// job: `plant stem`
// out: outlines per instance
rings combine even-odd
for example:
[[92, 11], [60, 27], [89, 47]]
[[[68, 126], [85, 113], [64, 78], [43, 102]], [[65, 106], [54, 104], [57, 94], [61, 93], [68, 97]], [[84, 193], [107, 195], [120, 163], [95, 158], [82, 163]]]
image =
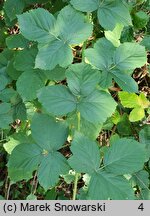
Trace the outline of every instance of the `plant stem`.
[[80, 126], [81, 116], [79, 111], [77, 114], [78, 124], [77, 129], [80, 133]]
[[74, 184], [73, 195], [73, 200], [76, 200], [77, 191], [77, 187], [79, 175], [79, 173], [76, 173], [75, 176]]
[[[75, 176], [74, 184], [73, 193], [73, 200], [76, 200], [77, 191], [78, 179], [80, 174], [78, 173], [76, 173]], [[79, 111], [77, 114], [78, 123], [77, 128], [78, 131], [80, 131], [80, 124], [81, 116]]]

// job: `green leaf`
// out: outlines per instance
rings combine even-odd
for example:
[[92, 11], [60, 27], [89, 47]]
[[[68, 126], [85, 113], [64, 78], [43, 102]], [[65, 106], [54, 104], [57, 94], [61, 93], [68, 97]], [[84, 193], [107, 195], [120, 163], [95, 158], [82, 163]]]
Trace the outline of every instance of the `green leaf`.
[[79, 112], [80, 112], [82, 117], [89, 121], [93, 123], [104, 123], [108, 117], [110, 117], [113, 113], [114, 112], [116, 107], [116, 103], [111, 96], [107, 93], [103, 91], [100, 91], [96, 90], [90, 94], [86, 97], [82, 97], [77, 105], [77, 108]]
[[106, 200], [110, 199], [115, 200], [133, 200], [134, 198], [134, 193], [129, 183], [124, 177], [120, 176], [116, 176], [112, 174], [108, 173], [104, 171], [98, 171], [100, 172], [96, 172], [92, 175], [89, 186], [88, 195], [89, 199], [94, 200]]
[[91, 0], [83, 0], [85, 1], [77, 0], [71, 0], [70, 2], [74, 7], [75, 8], [78, 10], [85, 12], [91, 12], [96, 10], [97, 8], [98, 10], [99, 4], [99, 0], [93, 0], [95, 1]]
[[140, 131], [139, 136], [140, 142], [146, 145], [150, 145], [150, 128], [148, 125], [146, 126]]
[[44, 199], [47, 200], [56, 200], [57, 196], [57, 193], [54, 186], [51, 190], [47, 191], [46, 195]]
[[147, 55], [144, 47], [136, 43], [131, 43], [127, 42], [123, 44], [122, 44], [117, 48], [115, 53], [114, 56], [114, 62], [116, 66], [119, 70], [132, 70], [138, 67], [141, 67], [146, 64], [147, 60]]
[[79, 63], [81, 64], [75, 64], [71, 65], [67, 71], [66, 70], [66, 74], [68, 86], [73, 94], [77, 96], [81, 95], [86, 96], [90, 94], [95, 88], [99, 81], [100, 75], [99, 71], [95, 70], [93, 70], [91, 66], [84, 63]]
[[39, 42], [40, 43], [48, 43], [56, 39], [58, 35], [57, 31], [56, 33], [55, 25], [56, 21], [53, 15], [51, 14], [46, 10], [42, 8], [37, 8], [39, 9], [31, 10], [28, 12], [24, 13], [21, 15], [17, 16], [21, 32], [22, 35], [26, 38], [30, 40]]
[[60, 12], [58, 16], [56, 21], [52, 14], [45, 10], [41, 8], [27, 12], [22, 15], [18, 16], [19, 23], [23, 36], [30, 40], [34, 40], [40, 43], [39, 46], [39, 50], [34, 67], [46, 70], [51, 70], [55, 68], [55, 66], [59, 64], [61, 67], [65, 67], [71, 64], [73, 60], [73, 54], [70, 46], [75, 44], [82, 43], [92, 34], [92, 25], [89, 23], [85, 23], [85, 18], [83, 14], [77, 11], [70, 6], [65, 6]]
[[149, 51], [150, 51], [150, 35], [146, 35], [143, 39], [140, 44], [143, 46], [145, 46], [146, 50]]
[[119, 86], [125, 91], [129, 92], [133, 92], [137, 93], [138, 91], [138, 86], [137, 82], [135, 82], [133, 78], [129, 75], [125, 73], [120, 70], [115, 70], [115, 69], [111, 71], [111, 74], [114, 79]]
[[121, 24], [116, 24], [115, 29], [114, 27], [113, 31], [105, 31], [105, 36], [107, 39], [108, 40], [116, 47], [119, 47], [120, 45], [120, 41], [121, 33], [123, 29], [123, 25]]
[[100, 164], [100, 154], [99, 149], [97, 145], [94, 141], [92, 141], [80, 133], [78, 133], [76, 132], [72, 143], [71, 146], [71, 150], [73, 154], [73, 156], [69, 159], [69, 163], [73, 169], [74, 169], [78, 172], [90, 173], [90, 174], [92, 173], [99, 168]]
[[148, 108], [150, 104], [150, 103], [146, 97], [142, 92], [139, 96], [133, 93], [133, 94], [126, 92], [119, 92], [119, 97], [123, 106], [129, 108], [133, 108], [140, 107], [144, 109], [144, 108]]
[[12, 152], [10, 156], [8, 164], [8, 170], [15, 169], [21, 170], [21, 169], [25, 172], [29, 172], [31, 173], [38, 168], [39, 163], [41, 162], [42, 156], [42, 148], [35, 144], [27, 144], [23, 143], [21, 144], [16, 146]]
[[131, 122], [129, 120], [128, 114], [124, 113], [121, 117], [121, 118], [117, 125], [117, 129], [119, 133], [120, 134], [124, 136], [131, 136], [133, 134]]
[[5, 103], [0, 103], [0, 128], [5, 129], [9, 128], [9, 124], [13, 122], [11, 107], [10, 103], [7, 103], [3, 102]]
[[35, 63], [35, 68], [38, 68], [46, 70], [51, 70], [55, 68], [57, 66], [55, 65], [60, 65], [62, 67], [66, 67], [72, 63], [73, 59], [73, 54], [71, 49], [67, 43], [65, 43], [61, 40], [56, 40], [52, 42], [49, 44], [44, 45], [46, 46], [40, 47], [39, 46], [39, 51], [36, 58]]
[[35, 194], [31, 194], [27, 196], [26, 200], [37, 200], [37, 196], [33, 195]]
[[27, 119], [27, 115], [26, 110], [27, 112], [25, 105], [21, 100], [19, 103], [14, 105], [13, 108], [13, 119], [15, 120], [20, 119], [18, 120], [25, 121]]
[[[33, 118], [31, 125], [32, 136], [39, 146], [43, 149], [49, 151], [47, 152], [52, 152], [57, 150], [60, 149], [67, 139], [68, 133], [68, 128], [65, 123], [60, 122], [56, 122], [56, 121], [54, 118], [44, 114], [36, 114]], [[59, 137], [58, 135], [59, 133]]]
[[12, 80], [17, 80], [18, 78], [22, 73], [22, 71], [16, 70], [15, 65], [14, 67], [14, 62], [15, 58], [11, 59], [11, 60], [8, 64], [6, 70], [7, 73]]
[[93, 28], [91, 24], [85, 22], [85, 16], [81, 13], [77, 11], [70, 6], [65, 6], [60, 12], [57, 18], [57, 24], [56, 22], [57, 27], [59, 30], [59, 35], [62, 40], [66, 43], [72, 45], [74, 45], [82, 43], [86, 40], [91, 36]]
[[33, 69], [35, 64], [35, 58], [37, 54], [37, 49], [32, 47], [33, 48], [28, 49], [24, 49], [24, 50], [18, 52], [15, 58], [14, 62], [14, 66], [17, 70], [22, 71], [27, 71]]
[[19, 168], [12, 168], [11, 166], [10, 170], [8, 167], [8, 175], [12, 182], [17, 182], [22, 180], [26, 180], [27, 181], [33, 177], [32, 174], [32, 172], [30, 171], [24, 171], [23, 169]]
[[[114, 53], [115, 49], [116, 49], [112, 44], [112, 43], [107, 40], [108, 39], [102, 38], [98, 40], [97, 41], [94, 45], [94, 48], [90, 48], [85, 50], [85, 56], [88, 62], [97, 68], [101, 70], [105, 70], [107, 71], [113, 62], [112, 60]], [[94, 55], [94, 59], [93, 57]]]
[[43, 71], [48, 79], [56, 81], [60, 81], [65, 79], [66, 78], [65, 71], [66, 73], [66, 69], [61, 67], [58, 65], [52, 70], [44, 71]]
[[138, 106], [139, 106], [138, 101], [138, 95], [134, 94], [135, 93], [130, 93], [121, 91], [121, 92], [118, 93], [119, 97], [119, 99], [120, 99], [123, 106], [129, 108], [134, 108]]
[[142, 170], [138, 172], [133, 174], [132, 179], [134, 182], [135, 180], [135, 184], [139, 186], [141, 189], [145, 189], [149, 190], [149, 173], [147, 171], [143, 170]]
[[[99, 123], [95, 124], [97, 123], [92, 123], [88, 121], [81, 117], [80, 122], [80, 132], [86, 136], [87, 137], [93, 140], [95, 140], [98, 136], [102, 128], [102, 124]], [[78, 120], [76, 112], [74, 115], [72, 113], [71, 116], [68, 116], [67, 121], [71, 129], [73, 134], [74, 134], [74, 131], [75, 133], [77, 126], [78, 128]]]
[[14, 1], [10, 0], [6, 0], [8, 1], [5, 1], [4, 5], [4, 9], [6, 13], [10, 20], [11, 21], [15, 19], [17, 14], [21, 14], [23, 11], [25, 5], [24, 0], [12, 0]]
[[147, 24], [149, 20], [149, 15], [145, 12], [141, 10], [139, 11], [134, 14], [133, 15], [133, 21], [134, 27], [140, 29], [144, 28]]
[[125, 2], [123, 2], [119, 0], [111, 1], [113, 0], [104, 0], [106, 1], [101, 1], [99, 6], [98, 13], [98, 18], [100, 23], [102, 27], [108, 30], [113, 30], [115, 27], [117, 23], [121, 24], [125, 26], [132, 25], [131, 17], [129, 11]]
[[11, 136], [9, 137], [9, 141], [4, 144], [3, 146], [5, 150], [6, 150], [8, 154], [12, 154], [11, 153], [15, 147], [21, 143], [31, 143], [29, 144], [33, 143], [33, 138], [32, 140], [31, 136], [27, 136], [25, 133], [21, 133], [21, 132], [19, 133], [15, 133]]
[[29, 101], [37, 98], [37, 91], [43, 87], [44, 87], [45, 83], [43, 82], [45, 81], [44, 78], [40, 72], [35, 70], [29, 70], [24, 72], [23, 72], [17, 81], [16, 86], [17, 84], [17, 90], [20, 95], [25, 102], [25, 100], [29, 100]]
[[59, 179], [59, 175], [63, 174], [67, 174], [69, 170], [69, 167], [67, 161], [64, 156], [63, 156], [58, 152], [53, 152], [55, 153], [51, 153], [44, 157], [41, 164], [39, 168], [38, 175], [39, 184], [40, 182], [41, 186], [43, 186], [45, 190], [48, 190], [48, 188], [52, 187], [57, 183]]
[[101, 26], [107, 29], [113, 30], [115, 27], [115, 26], [117, 23], [125, 25], [131, 25], [132, 23], [130, 15], [129, 10], [125, 4], [124, 2], [118, 0], [114, 1], [108, 0], [103, 1], [95, 0], [87, 0], [83, 1], [77, 0], [70, 0], [71, 4], [78, 10], [85, 12], [92, 12], [98, 9], [97, 16], [98, 14], [99, 23], [100, 21]]
[[13, 98], [17, 97], [17, 92], [12, 88], [5, 88], [4, 90], [0, 92], [0, 100], [2, 100], [4, 102], [10, 102]]
[[8, 81], [7, 77], [2, 74], [0, 74], [0, 91], [3, 90], [8, 83]]
[[144, 109], [140, 107], [138, 107], [134, 108], [130, 113], [129, 115], [129, 119], [132, 123], [133, 122], [139, 121], [143, 119], [145, 115], [145, 113]]
[[29, 41], [26, 39], [20, 34], [14, 34], [16, 35], [12, 35], [6, 38], [6, 44], [9, 49], [20, 48], [28, 48], [29, 46]]
[[45, 87], [40, 90], [38, 94], [38, 98], [39, 100], [42, 104], [45, 109], [49, 112], [55, 115], [64, 115], [70, 112], [71, 112], [76, 109], [76, 99], [71, 93], [68, 89], [67, 87], [61, 85], [57, 85], [55, 86], [51, 86]]
[[109, 149], [104, 156], [104, 166], [106, 171], [109, 172], [119, 175], [127, 174], [131, 174], [138, 171], [142, 169], [146, 160], [146, 153], [145, 146], [132, 139], [123, 138], [121, 139], [116, 141]]

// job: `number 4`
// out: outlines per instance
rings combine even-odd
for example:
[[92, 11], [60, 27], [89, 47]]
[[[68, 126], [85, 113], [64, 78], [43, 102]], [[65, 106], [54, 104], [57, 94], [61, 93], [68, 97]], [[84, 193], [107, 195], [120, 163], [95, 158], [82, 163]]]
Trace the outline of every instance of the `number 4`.
[[139, 210], [143, 211], [144, 209], [143, 203], [141, 203], [138, 208]]

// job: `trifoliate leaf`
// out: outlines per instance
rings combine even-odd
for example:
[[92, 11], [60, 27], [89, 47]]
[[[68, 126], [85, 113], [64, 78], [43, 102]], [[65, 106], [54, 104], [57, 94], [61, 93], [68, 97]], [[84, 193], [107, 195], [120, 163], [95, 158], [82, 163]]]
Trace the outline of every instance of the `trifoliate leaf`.
[[41, 8], [27, 12], [19, 16], [18, 17], [21, 32], [25, 38], [39, 42], [39, 51], [35, 63], [35, 68], [38, 68], [46, 70], [50, 70], [55, 69], [56, 65], [60, 65], [62, 67], [66, 67], [72, 63], [73, 59], [73, 55], [71, 45], [82, 43], [90, 37], [92, 33], [92, 25], [85, 22], [85, 18], [83, 14], [77, 11], [68, 5], [60, 11], [56, 21], [52, 14], [51, 15], [48, 11]]

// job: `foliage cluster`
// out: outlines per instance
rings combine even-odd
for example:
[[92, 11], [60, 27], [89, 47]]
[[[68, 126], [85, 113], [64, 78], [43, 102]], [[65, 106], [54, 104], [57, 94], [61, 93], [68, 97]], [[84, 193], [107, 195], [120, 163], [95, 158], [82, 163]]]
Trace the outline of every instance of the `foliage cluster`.
[[5, 0], [0, 3], [0, 143], [0, 199], [93, 199], [131, 200], [140, 199], [150, 199], [150, 129], [149, 125], [150, 119], [149, 85], [150, 77], [149, 73], [150, 31], [150, 0], [135, 0], [131, 1], [123, 0], [43, 0]]

